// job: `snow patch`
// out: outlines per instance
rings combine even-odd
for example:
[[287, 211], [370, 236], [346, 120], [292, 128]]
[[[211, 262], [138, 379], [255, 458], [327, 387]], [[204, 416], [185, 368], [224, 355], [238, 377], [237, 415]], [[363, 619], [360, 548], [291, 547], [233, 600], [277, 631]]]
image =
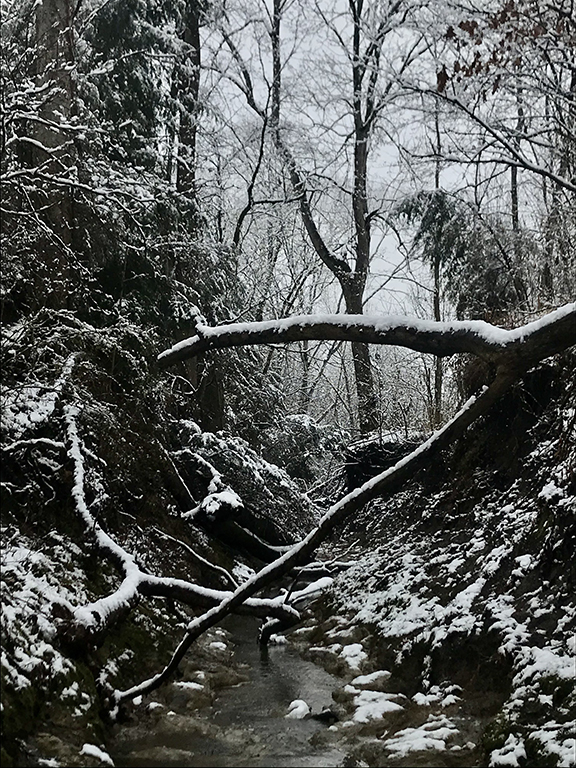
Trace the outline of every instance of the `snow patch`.
[[399, 731], [391, 738], [384, 742], [385, 749], [393, 753], [393, 757], [403, 757], [413, 752], [428, 751], [445, 751], [447, 741], [458, 733], [458, 730], [450, 720], [442, 715], [438, 716], [430, 715], [427, 722], [418, 728], [406, 728]]
[[520, 760], [526, 760], [526, 754], [523, 740], [518, 738], [514, 734], [510, 734], [502, 748], [491, 751], [489, 764], [490, 768], [497, 766], [510, 766], [517, 768], [521, 765]]
[[85, 743], [82, 748], [80, 752], [81, 755], [87, 755], [99, 759], [103, 763], [110, 766], [115, 766], [109, 754], [97, 746], [89, 743]]
[[366, 723], [370, 720], [379, 719], [388, 713], [402, 710], [405, 708], [393, 700], [399, 698], [398, 694], [393, 694], [385, 693], [369, 690], [358, 691], [354, 698], [355, 711], [353, 717], [354, 721], [360, 723]]
[[310, 707], [305, 701], [300, 699], [296, 699], [290, 703], [288, 708], [288, 712], [285, 716], [285, 718], [294, 719], [304, 719], [310, 712]]
[[354, 644], [345, 645], [340, 652], [340, 657], [343, 658], [352, 669], [360, 669], [361, 664], [367, 659], [367, 654], [364, 652], [363, 647], [360, 643], [352, 643]]
[[180, 689], [194, 690], [204, 690], [204, 685], [195, 682], [189, 681], [179, 681], [173, 684]]
[[360, 675], [356, 677], [351, 681], [352, 685], [364, 685], [368, 686], [373, 683], [383, 679], [388, 679], [391, 675], [390, 671], [384, 670], [379, 670], [372, 673], [364, 675]]
[[242, 563], [236, 563], [233, 568], [232, 571], [233, 576], [237, 579], [239, 583], [243, 583], [255, 575], [255, 570]]

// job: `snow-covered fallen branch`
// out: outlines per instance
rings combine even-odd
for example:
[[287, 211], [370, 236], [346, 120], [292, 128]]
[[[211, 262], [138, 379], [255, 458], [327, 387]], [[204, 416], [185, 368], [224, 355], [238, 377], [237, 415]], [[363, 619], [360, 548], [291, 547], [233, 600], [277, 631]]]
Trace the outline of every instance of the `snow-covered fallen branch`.
[[[234, 594], [230, 591], [210, 589], [181, 579], [157, 576], [145, 573], [139, 567], [133, 554], [129, 553], [105, 532], [90, 512], [86, 500], [84, 458], [77, 425], [78, 406], [68, 404], [64, 409], [68, 442], [68, 454], [74, 463], [74, 483], [72, 491], [76, 509], [87, 530], [94, 539], [99, 550], [117, 565], [124, 575], [119, 587], [112, 593], [91, 603], [76, 608], [73, 613], [74, 628], [71, 639], [77, 633], [84, 642], [87, 635], [94, 638], [106, 630], [136, 604], [142, 596], [160, 596], [172, 598], [182, 603], [198, 607], [208, 607], [217, 606]], [[269, 616], [292, 621], [300, 616], [297, 611], [284, 603], [282, 597], [274, 599], [264, 599], [254, 598], [246, 601], [238, 608], [239, 612], [246, 613], [263, 618]]]
[[440, 356], [463, 352], [477, 355], [494, 366], [494, 378], [478, 397], [470, 398], [450, 421], [406, 457], [346, 495], [328, 510], [314, 529], [297, 544], [266, 566], [217, 605], [190, 623], [186, 634], [165, 669], [150, 679], [125, 691], [114, 693], [117, 703], [154, 690], [171, 676], [191, 645], [200, 635], [266, 586], [306, 560], [333, 529], [375, 497], [396, 491], [436, 453], [454, 443], [476, 419], [485, 414], [520, 377], [528, 368], [541, 360], [576, 344], [576, 303], [572, 303], [515, 330], [506, 330], [478, 321], [443, 323], [387, 316], [375, 317], [349, 315], [303, 316], [257, 323], [242, 323], [213, 328], [197, 325], [197, 335], [177, 344], [159, 356], [159, 364], [164, 367], [212, 349], [259, 344], [282, 343], [307, 339], [333, 339], [402, 346]]
[[481, 394], [468, 400], [451, 420], [411, 453], [386, 470], [344, 496], [325, 513], [317, 526], [304, 538], [285, 553], [263, 568], [217, 605], [189, 623], [186, 634], [166, 667], [155, 676], [127, 690], [114, 692], [114, 700], [116, 704], [154, 690], [169, 679], [193, 642], [207, 630], [219, 622], [257, 592], [284, 575], [311, 555], [331, 531], [377, 495], [392, 493], [398, 489], [428, 461], [430, 455], [447, 447], [463, 434], [468, 427], [481, 416], [513, 385], [517, 377], [515, 373], [503, 369]]
[[464, 321], [438, 322], [397, 316], [375, 315], [311, 315], [249, 323], [238, 323], [214, 327], [198, 325], [196, 335], [181, 341], [159, 355], [158, 362], [162, 368], [213, 349], [312, 340], [339, 340], [386, 345], [396, 345], [439, 356], [446, 356], [458, 353], [471, 353], [497, 366], [505, 364], [524, 370], [544, 358], [576, 344], [576, 303], [571, 303], [517, 329], [506, 330], [481, 321]]
[[80, 439], [77, 426], [78, 406], [67, 404], [64, 409], [69, 447], [67, 452], [74, 464], [74, 483], [72, 491], [76, 509], [86, 528], [92, 534], [98, 548], [102, 551], [120, 567], [124, 574], [122, 584], [114, 593], [91, 604], [77, 608], [73, 614], [77, 623], [87, 628], [99, 629], [103, 626], [109, 626], [117, 616], [124, 613], [137, 602], [141, 572], [133, 556], [116, 543], [101, 527], [89, 511], [85, 494], [85, 471]]

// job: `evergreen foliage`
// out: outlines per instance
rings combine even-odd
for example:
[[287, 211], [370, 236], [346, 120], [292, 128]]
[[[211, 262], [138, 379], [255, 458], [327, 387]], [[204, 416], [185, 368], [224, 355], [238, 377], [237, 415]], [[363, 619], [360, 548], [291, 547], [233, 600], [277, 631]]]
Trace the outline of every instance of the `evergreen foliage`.
[[442, 190], [420, 191], [394, 208], [393, 217], [400, 218], [413, 227], [412, 248], [427, 264], [439, 263], [443, 277], [445, 295], [455, 307], [458, 319], [484, 319], [496, 322], [528, 307], [528, 281], [527, 266], [535, 248], [528, 234], [512, 232], [498, 215], [482, 217], [480, 212], [464, 200]]

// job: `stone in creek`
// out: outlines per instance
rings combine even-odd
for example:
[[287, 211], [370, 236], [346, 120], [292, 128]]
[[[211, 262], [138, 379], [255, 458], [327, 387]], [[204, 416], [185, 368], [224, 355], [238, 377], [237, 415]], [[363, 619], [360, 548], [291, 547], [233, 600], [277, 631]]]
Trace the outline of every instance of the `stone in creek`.
[[289, 708], [288, 714], [285, 715], [286, 718], [297, 719], [303, 719], [310, 715], [310, 708], [308, 704], [304, 701], [300, 699], [296, 699], [290, 703]]

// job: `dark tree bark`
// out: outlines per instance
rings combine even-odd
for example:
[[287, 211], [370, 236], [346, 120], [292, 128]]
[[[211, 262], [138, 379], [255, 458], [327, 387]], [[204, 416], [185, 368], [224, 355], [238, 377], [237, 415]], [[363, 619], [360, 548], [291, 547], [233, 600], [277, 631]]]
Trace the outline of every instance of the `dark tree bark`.
[[[193, 231], [196, 225], [197, 195], [196, 185], [197, 163], [197, 127], [201, 107], [199, 101], [201, 57], [200, 28], [202, 5], [201, 0], [186, 0], [183, 8], [182, 26], [178, 33], [184, 49], [176, 63], [172, 89], [173, 98], [179, 106], [176, 160], [176, 190], [190, 202], [189, 215], [193, 220], [187, 222], [188, 229]], [[214, 432], [224, 428], [225, 412], [223, 376], [217, 361], [207, 361], [201, 355], [193, 367], [188, 371], [189, 379], [195, 389], [199, 409], [198, 420], [204, 430]], [[175, 275], [177, 279], [186, 281], [190, 265], [183, 263], [175, 263]]]
[[[371, 238], [367, 191], [367, 171], [369, 151], [369, 139], [375, 115], [375, 90], [378, 78], [378, 67], [383, 30], [379, 30], [378, 40], [371, 43], [363, 57], [361, 51], [362, 2], [350, 2], [354, 27], [352, 59], [352, 68], [354, 140], [354, 163], [352, 209], [355, 233], [355, 254], [353, 267], [331, 253], [315, 223], [305, 181], [283, 138], [280, 125], [281, 83], [282, 72], [280, 46], [281, 19], [285, 3], [281, 0], [274, 0], [272, 27], [270, 33], [273, 65], [272, 102], [270, 121], [275, 143], [286, 164], [292, 185], [299, 198], [302, 220], [311, 243], [319, 258], [338, 280], [348, 314], [363, 314], [363, 300], [371, 256]], [[361, 433], [370, 432], [378, 427], [378, 405], [368, 345], [361, 343], [352, 343], [352, 352], [358, 407], [358, 420]], [[364, 83], [368, 65], [373, 66], [368, 84]]]
[[[444, 370], [442, 358], [436, 356], [434, 370], [434, 385], [432, 425], [435, 429], [440, 426], [443, 420], [442, 411], [443, 378]], [[439, 251], [435, 250], [432, 263], [433, 277], [433, 316], [434, 320], [440, 322], [442, 318], [441, 297], [441, 255]], [[436, 144], [435, 150], [437, 155], [435, 163], [435, 189], [440, 191], [441, 157], [442, 148], [439, 113], [439, 106], [436, 102], [434, 115]]]
[[185, 194], [195, 201], [196, 156], [198, 101], [200, 81], [201, 50], [200, 43], [200, 9], [198, 0], [186, 0], [183, 16], [183, 28], [180, 33], [180, 38], [185, 45], [184, 52], [181, 59], [177, 62], [173, 93], [177, 101], [183, 105], [179, 117], [179, 140], [176, 175], [176, 183], [177, 191]]
[[[44, 244], [44, 257], [50, 279], [51, 296], [50, 303], [59, 308], [67, 307], [70, 270], [70, 248], [73, 244], [74, 222], [74, 204], [72, 188], [66, 185], [75, 162], [76, 154], [72, 134], [67, 126], [73, 114], [74, 92], [72, 73], [75, 58], [73, 25], [74, 5], [71, 0], [47, 0], [36, 5], [35, 11], [37, 56], [35, 64], [37, 84], [48, 89], [36, 122], [29, 125], [30, 135], [34, 142], [29, 148], [26, 163], [44, 176], [46, 183], [35, 191], [31, 200], [48, 226], [49, 235]], [[58, 179], [57, 183], [51, 184], [51, 178]]]

